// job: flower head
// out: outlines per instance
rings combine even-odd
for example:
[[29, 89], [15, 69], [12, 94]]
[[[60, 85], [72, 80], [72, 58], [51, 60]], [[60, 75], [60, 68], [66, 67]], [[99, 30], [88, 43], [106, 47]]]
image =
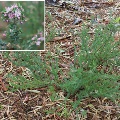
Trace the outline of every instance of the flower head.
[[35, 40], [35, 37], [33, 37], [32, 40]]
[[37, 40], [36, 45], [39, 46], [41, 42], [39, 40], [38, 42]]
[[21, 15], [21, 11], [18, 9], [17, 9], [14, 14], [15, 16], [15, 17], [19, 18]]
[[6, 34], [5, 33], [1, 34], [4, 36], [2, 37], [6, 37]]
[[7, 14], [8, 13], [12, 10], [10, 7], [6, 7], [5, 9]]
[[14, 18], [14, 14], [13, 13], [9, 13], [8, 15], [9, 19], [13, 19]]
[[34, 36], [33, 38], [32, 36], [32, 40], [34, 40], [36, 45], [39, 46], [40, 46], [42, 40], [43, 42], [44, 40], [43, 33], [41, 32], [35, 35]]
[[20, 23], [21, 24], [23, 24], [22, 20]]
[[40, 38], [36, 39], [39, 41], [42, 39]]
[[41, 37], [41, 41], [44, 41], [44, 37]]
[[3, 12], [2, 13], [3, 17], [2, 15], [3, 20], [8, 21], [6, 22], [10, 22], [23, 23], [25, 21], [25, 17], [23, 13], [24, 9], [23, 10], [22, 6], [15, 4], [13, 4], [13, 5], [9, 7], [5, 7], [5, 11]]
[[15, 8], [19, 7], [18, 6], [17, 4], [14, 4], [10, 7]]

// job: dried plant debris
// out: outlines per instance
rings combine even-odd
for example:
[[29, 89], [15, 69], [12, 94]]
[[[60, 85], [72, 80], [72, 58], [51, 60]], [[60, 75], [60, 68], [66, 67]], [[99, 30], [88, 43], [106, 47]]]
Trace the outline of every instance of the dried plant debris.
[[[47, 119], [54, 120], [56, 119], [61, 120], [68, 119], [66, 120], [83, 119], [87, 120], [90, 119], [104, 119], [102, 120], [118, 119], [119, 117], [119, 115], [120, 107], [116, 104], [112, 102], [106, 98], [102, 99], [96, 98], [87, 98], [78, 103], [75, 103], [79, 105], [76, 109], [72, 109], [72, 105], [74, 105], [74, 99], [67, 99], [65, 103], [65, 98], [62, 92], [59, 92], [58, 96], [59, 94], [60, 99], [58, 99], [53, 102], [50, 98], [50, 94], [51, 93], [47, 92], [47, 88], [41, 88], [36, 90], [34, 90], [38, 92], [28, 91], [19, 91], [15, 93], [5, 92], [7, 93], [0, 93], [0, 102], [2, 103], [0, 106], [1, 106], [0, 117], [1, 120], [4, 119], [8, 119], [23, 120], [27, 119], [31, 120], [35, 119], [36, 120], [49, 120]], [[9, 98], [9, 102], [8, 100]]]
[[[10, 74], [14, 76], [16, 76], [20, 75], [27, 79], [31, 80], [32, 78], [32, 72], [30, 71], [31, 70], [23, 66], [20, 66], [18, 67], [14, 65], [13, 64], [12, 62], [5, 58], [4, 58], [2, 54], [0, 54], [0, 78], [1, 86], [1, 90], [6, 91], [7, 91], [6, 85], [8, 88], [8, 84], [11, 80], [8, 76], [8, 74]], [[16, 83], [17, 85], [17, 82]], [[9, 85], [10, 87], [10, 84]]]

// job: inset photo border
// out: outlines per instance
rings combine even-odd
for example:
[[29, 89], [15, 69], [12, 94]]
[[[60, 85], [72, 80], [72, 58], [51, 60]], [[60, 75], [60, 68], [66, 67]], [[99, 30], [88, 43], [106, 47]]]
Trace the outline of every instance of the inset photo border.
[[45, 1], [0, 1], [0, 51], [40, 51], [45, 50], [45, 10]]

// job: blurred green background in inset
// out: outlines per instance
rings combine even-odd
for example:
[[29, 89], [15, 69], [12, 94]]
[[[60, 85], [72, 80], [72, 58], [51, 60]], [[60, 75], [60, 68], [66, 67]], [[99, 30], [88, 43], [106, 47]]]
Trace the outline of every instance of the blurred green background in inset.
[[[39, 32], [43, 32], [43, 36], [44, 34], [44, 1], [0, 1], [0, 11], [1, 12], [5, 9], [5, 7], [9, 7], [15, 3], [21, 3], [19, 4], [23, 7], [24, 11], [24, 15], [26, 16], [27, 20], [24, 24], [20, 25], [20, 28], [21, 26], [23, 32], [22, 33], [22, 41], [21, 39], [20, 43], [24, 50], [25, 49], [28, 47], [27, 42], [30, 43], [31, 38], [36, 34]], [[7, 23], [2, 21], [1, 17], [1, 13], [0, 12], [0, 40], [1, 38], [4, 41], [7, 39], [2, 36], [3, 32], [7, 29]], [[44, 50], [44, 42], [39, 46], [41, 47], [37, 47], [37, 45], [35, 50]]]

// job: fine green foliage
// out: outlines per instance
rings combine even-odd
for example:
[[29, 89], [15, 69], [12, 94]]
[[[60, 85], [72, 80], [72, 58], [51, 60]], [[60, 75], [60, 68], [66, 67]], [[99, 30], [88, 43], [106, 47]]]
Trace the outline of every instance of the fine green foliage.
[[[10, 59], [13, 63], [14, 64], [17, 66], [22, 66], [26, 67], [31, 70], [32, 73], [34, 73], [34, 77], [37, 79], [44, 79], [44, 80], [48, 78], [47, 73], [46, 75], [46, 70], [47, 64], [46, 66], [45, 62], [42, 61], [40, 56], [38, 52], [34, 52], [30, 51], [29, 52], [25, 51], [23, 52], [14, 52], [14, 55], [13, 53], [12, 57], [8, 57], [9, 55], [6, 51], [6, 57]], [[12, 58], [13, 57], [17, 59], [14, 61], [12, 61]]]
[[20, 90], [32, 89], [42, 87], [48, 84], [46, 81], [41, 81], [43, 80], [33, 78], [32, 80], [29, 80], [22, 76], [21, 75], [15, 76], [11, 74], [10, 74], [6, 77], [9, 77], [10, 81], [9, 82], [9, 86], [10, 84], [9, 88], [11, 91], [15, 91], [19, 89]]
[[48, 16], [48, 20], [50, 24], [49, 24], [46, 26], [50, 29], [50, 33], [46, 35], [46, 40], [47, 42], [53, 40], [53, 39], [56, 35], [56, 28], [52, 26], [51, 21], [52, 23], [53, 19], [50, 13], [49, 14], [47, 11], [46, 16]]
[[46, 40], [47, 42], [52, 41], [55, 36], [56, 32], [55, 33], [55, 28], [52, 28], [50, 33], [48, 33], [50, 34], [46, 36]]
[[1, 50], [6, 50], [6, 49], [7, 45], [6, 47], [7, 44], [3, 41], [0, 39], [0, 50], [3, 49]]
[[[62, 89], [64, 89], [68, 94], [68, 96], [73, 95], [75, 95], [80, 99], [87, 97], [107, 97], [111, 99], [116, 99], [120, 97], [119, 89], [120, 85], [119, 85], [118, 81], [120, 78], [120, 76], [114, 73], [114, 67], [119, 65], [119, 59], [120, 55], [119, 46], [119, 42], [114, 42], [114, 31], [112, 24], [110, 24], [105, 27], [103, 27], [99, 26], [95, 31], [95, 34], [92, 40], [90, 36], [88, 33], [89, 30], [87, 28], [83, 29], [80, 35], [81, 39], [81, 48], [78, 54], [77, 51], [75, 55], [75, 60], [74, 67], [72, 67], [70, 72], [69, 74], [70, 78], [65, 79], [64, 83], [63, 83], [60, 85]], [[98, 70], [98, 66], [102, 66], [102, 68]]]
[[[17, 67], [23, 66], [27, 68], [31, 71], [33, 79], [29, 80], [24, 77], [20, 75], [14, 76], [12, 73], [8, 74], [7, 78], [11, 79], [9, 83], [11, 87], [9, 88], [13, 91], [16, 91], [18, 89], [30, 89], [39, 87], [48, 85], [49, 83], [49, 91], [52, 92], [51, 99], [56, 99], [55, 96], [57, 97], [55, 92], [53, 84], [58, 84], [59, 80], [58, 72], [61, 72], [58, 66], [58, 58], [54, 57], [54, 56], [48, 59], [49, 55], [50, 57], [51, 55], [48, 51], [48, 54], [46, 56], [45, 61], [42, 60], [40, 56], [40, 52], [35, 52], [31, 51], [27, 52], [28, 51], [24, 52], [13, 52], [13, 54], [11, 54], [8, 52], [3, 52], [5, 58], [9, 59], [14, 65], [19, 66]], [[50, 62], [50, 65], [45, 63]], [[49, 71], [50, 73], [50, 75], [46, 72]], [[15, 58], [14, 62], [13, 59], [13, 58]], [[54, 92], [54, 96], [53, 94]]]
[[[15, 76], [11, 74], [10, 74], [7, 76], [10, 80], [10, 84], [12, 87], [12, 89], [13, 91], [17, 89], [24, 89], [37, 88], [43, 86], [44, 86], [50, 83], [49, 78], [49, 77], [46, 72], [47, 65], [42, 61], [40, 56], [39, 56], [38, 52], [14, 52], [10, 57], [8, 52], [2, 52], [4, 53], [4, 57], [9, 58], [10, 61], [15, 65], [19, 67], [19, 66], [23, 66], [29, 69], [32, 74], [31, 75], [32, 79], [30, 79], [30, 80], [20, 75]], [[17, 59], [14, 61], [11, 59], [13, 58]]]
[[[58, 95], [54, 92], [56, 91], [54, 87], [56, 87], [60, 88], [66, 92], [68, 97], [76, 95], [78, 99], [82, 99], [88, 97], [106, 97], [112, 99], [112, 100], [117, 99], [120, 97], [119, 88], [120, 88], [119, 79], [120, 81], [120, 76], [118, 73], [119, 68], [118, 67], [120, 64], [120, 60], [119, 41], [117, 42], [114, 41], [114, 35], [116, 31], [116, 29], [113, 24], [110, 24], [106, 26], [101, 26], [97, 27], [95, 31], [95, 34], [92, 38], [88, 33], [89, 29], [85, 28], [81, 31], [80, 38], [81, 38], [80, 43], [80, 50], [75, 52], [74, 59], [74, 65], [72, 65], [70, 69], [69, 76], [63, 80], [63, 81], [59, 79], [59, 74], [63, 74], [60, 68], [59, 67], [59, 59], [57, 56], [53, 56], [49, 51], [43, 61], [42, 59], [41, 59], [39, 52], [14, 52], [10, 58], [8, 52], [4, 52], [4, 57], [9, 58], [10, 62], [11, 61], [17, 66], [23, 66], [29, 68], [32, 73], [33, 80], [26, 80], [28, 79], [21, 77], [23, 76], [11, 76], [11, 75], [8, 77], [12, 78], [10, 82], [11, 86], [13, 86], [13, 90], [20, 89], [36, 88], [42, 85], [48, 85], [49, 83], [49, 88], [48, 92], [52, 93], [51, 94], [51, 100], [54, 100], [60, 97], [54, 97]], [[15, 58], [14, 62], [12, 58]], [[55, 53], [58, 54], [60, 53]]]

